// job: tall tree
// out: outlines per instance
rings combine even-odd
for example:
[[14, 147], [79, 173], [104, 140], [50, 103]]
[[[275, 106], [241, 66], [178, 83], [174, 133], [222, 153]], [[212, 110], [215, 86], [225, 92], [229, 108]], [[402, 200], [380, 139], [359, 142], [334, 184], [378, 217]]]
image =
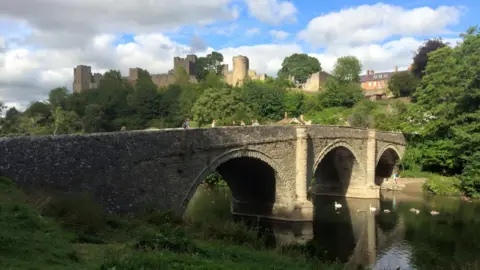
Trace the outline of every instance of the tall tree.
[[346, 56], [338, 58], [333, 70], [333, 76], [339, 81], [343, 83], [352, 83], [350, 82], [359, 83], [360, 81], [360, 75], [362, 68], [360, 61], [354, 56]]
[[0, 101], [0, 115], [2, 112], [6, 107], [2, 101]]
[[274, 120], [278, 120], [282, 118], [284, 109], [283, 101], [284, 99], [284, 91], [276, 86], [272, 81], [260, 82], [262, 81], [249, 81], [243, 86], [244, 98], [245, 102], [254, 114], [261, 117]]
[[419, 80], [409, 71], [401, 71], [393, 74], [390, 79], [388, 83], [388, 87], [395, 97], [402, 97], [411, 96], [415, 90], [419, 83]]
[[230, 124], [232, 120], [240, 120], [233, 118], [240, 113], [245, 111], [245, 107], [241, 93], [237, 88], [221, 88], [219, 89], [211, 88], [205, 90], [203, 94], [198, 98], [193, 107], [192, 112], [195, 121], [201, 126], [209, 123], [213, 120], [217, 120], [217, 124]]
[[352, 107], [358, 102], [365, 98], [361, 87], [358, 83], [342, 83], [333, 77], [327, 79], [326, 86], [326, 90], [318, 96], [319, 100], [319, 104], [321, 108], [336, 107]]
[[434, 39], [430, 39], [424, 42], [424, 44], [418, 48], [416, 53], [413, 59], [413, 63], [410, 69], [417, 78], [423, 78], [424, 74], [428, 61], [428, 54], [440, 48], [444, 47], [448, 44], [440, 38], [436, 38]]
[[[480, 68], [478, 64], [480, 59], [480, 32], [478, 27], [472, 27], [462, 36], [463, 42], [454, 48], [445, 46], [429, 54], [425, 74], [420, 85], [415, 93], [418, 105], [426, 112], [422, 116], [430, 121], [422, 125], [422, 139], [430, 143], [429, 151], [423, 154], [423, 161], [433, 160], [428, 166], [435, 166], [438, 171], [453, 174], [465, 173], [463, 183], [465, 188], [469, 187], [470, 193], [480, 193], [475, 187], [477, 183], [468, 175], [476, 175], [474, 167], [479, 165], [475, 158], [480, 150], [480, 99]], [[463, 169], [468, 167], [468, 172]]]
[[68, 96], [68, 91], [66, 87], [58, 87], [51, 90], [48, 96], [48, 100], [52, 107], [56, 107], [60, 106], [61, 108], [65, 108]]
[[213, 72], [217, 74], [221, 74], [222, 72], [224, 58], [222, 54], [215, 51], [211, 53], [204, 57], [199, 57], [196, 62], [195, 66], [196, 76], [197, 80], [203, 80], [207, 76], [209, 72]]
[[302, 83], [306, 82], [310, 75], [317, 72], [321, 71], [321, 65], [318, 59], [314, 57], [309, 56], [306, 54], [299, 54], [295, 53], [285, 58], [282, 63], [282, 68], [278, 72], [278, 77], [283, 79], [287, 79], [291, 76], [293, 76], [297, 82]]

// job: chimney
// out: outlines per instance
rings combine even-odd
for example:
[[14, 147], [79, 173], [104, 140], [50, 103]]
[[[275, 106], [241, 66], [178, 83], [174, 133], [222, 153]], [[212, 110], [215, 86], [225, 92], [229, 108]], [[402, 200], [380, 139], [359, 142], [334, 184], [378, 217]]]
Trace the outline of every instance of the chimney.
[[284, 115], [284, 119], [287, 119], [288, 117], [288, 112], [285, 112]]
[[395, 72], [398, 72], [398, 66], [396, 65], [394, 69]]

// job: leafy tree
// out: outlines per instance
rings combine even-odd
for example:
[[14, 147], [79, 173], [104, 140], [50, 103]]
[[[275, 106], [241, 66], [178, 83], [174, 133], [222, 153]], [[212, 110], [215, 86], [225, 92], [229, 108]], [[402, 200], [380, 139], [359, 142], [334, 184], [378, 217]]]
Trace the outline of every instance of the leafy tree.
[[349, 118], [349, 122], [351, 126], [355, 127], [368, 128], [373, 128], [375, 123], [374, 120], [373, 116], [373, 112], [375, 108], [375, 104], [371, 101], [366, 100], [358, 104], [353, 110], [352, 114]]
[[85, 108], [85, 112], [82, 121], [84, 125], [84, 130], [87, 132], [99, 132], [104, 130], [103, 127], [105, 123], [103, 110], [101, 106], [97, 104], [90, 104]]
[[128, 104], [133, 111], [138, 117], [144, 121], [147, 121], [155, 118], [158, 116], [159, 94], [156, 86], [153, 82], [149, 73], [145, 70], [139, 69], [138, 73], [139, 75], [137, 81], [135, 85], [135, 90], [129, 94], [127, 98]]
[[273, 120], [278, 120], [282, 118], [284, 109], [283, 101], [284, 99], [284, 91], [273, 84], [268, 82], [254, 81], [249, 81], [244, 84], [243, 88], [245, 100], [245, 104], [250, 108], [254, 115]]
[[59, 107], [65, 108], [68, 96], [68, 90], [64, 87], [59, 87], [52, 89], [49, 94], [48, 99], [49, 103], [53, 106], [51, 107], [56, 107], [61, 106]]
[[388, 85], [389, 90], [392, 92], [395, 97], [404, 97], [411, 96], [415, 90], [419, 83], [419, 80], [409, 71], [401, 71], [393, 74], [390, 79]]
[[215, 51], [211, 53], [204, 57], [199, 57], [197, 60], [195, 65], [196, 77], [198, 81], [205, 79], [209, 72], [213, 72], [217, 74], [221, 74], [222, 73], [223, 65], [224, 58], [222, 54]]
[[175, 75], [175, 84], [180, 85], [186, 85], [190, 83], [190, 77], [187, 72], [183, 67], [179, 67], [174, 71]]
[[[424, 141], [430, 142], [428, 151], [423, 158], [427, 160], [432, 159], [437, 163], [436, 170], [447, 174], [465, 173], [462, 178], [464, 183], [472, 176], [478, 163], [474, 158], [480, 150], [480, 98], [480, 68], [478, 64], [480, 52], [480, 35], [478, 27], [472, 27], [462, 36], [463, 42], [454, 48], [444, 46], [428, 55], [428, 61], [422, 81], [415, 94], [418, 106], [422, 107], [428, 114], [428, 121], [424, 126], [422, 136]], [[471, 192], [480, 193], [479, 189]]]
[[346, 84], [338, 82], [335, 78], [328, 78], [326, 85], [326, 90], [319, 95], [319, 104], [322, 108], [335, 107], [345, 107], [349, 108], [354, 106], [358, 102], [364, 98], [363, 91], [358, 83], [346, 83]]
[[298, 83], [303, 83], [307, 81], [311, 74], [321, 71], [321, 66], [319, 61], [317, 58], [309, 56], [306, 54], [299, 54], [295, 53], [285, 58], [282, 63], [282, 68], [278, 72], [278, 77], [282, 79], [287, 79], [292, 75]]
[[37, 101], [30, 104], [28, 108], [26, 109], [25, 114], [29, 117], [39, 117], [39, 119], [44, 120], [48, 120], [51, 116], [51, 107], [49, 104], [42, 102]]
[[238, 89], [228, 88], [222, 88], [218, 89], [214, 88], [210, 88], [205, 90], [195, 103], [192, 112], [194, 120], [201, 126], [210, 123], [214, 120], [217, 120], [218, 124], [229, 124], [233, 120], [240, 120], [233, 118], [238, 114], [245, 111], [245, 107], [241, 93]]
[[0, 101], [0, 115], [2, 112], [6, 107], [2, 101]]
[[182, 86], [174, 84], [167, 87], [165, 91], [161, 92], [161, 95], [159, 101], [159, 105], [157, 110], [166, 123], [168, 123], [174, 126], [180, 126], [184, 118], [179, 114], [180, 108], [179, 99], [182, 93]]
[[440, 38], [433, 39], [426, 40], [423, 45], [419, 47], [413, 59], [413, 63], [411, 69], [412, 73], [418, 78], [423, 78], [424, 74], [428, 61], [428, 54], [440, 48], [444, 47], [448, 44]]
[[305, 95], [301, 92], [291, 91], [287, 92], [286, 93], [284, 99], [284, 104], [285, 110], [289, 115], [294, 116], [298, 116], [304, 113], [304, 100], [306, 99]]
[[338, 58], [336, 63], [334, 66], [333, 75], [339, 82], [344, 83], [353, 83], [351, 82], [360, 83], [360, 75], [362, 68], [360, 61], [354, 56], [347, 56]]
[[80, 120], [78, 116], [75, 112], [71, 111], [65, 111], [58, 105], [53, 112], [53, 125], [54, 123], [53, 132], [54, 136], [59, 133], [64, 134], [69, 134], [77, 132], [81, 129], [81, 125]]

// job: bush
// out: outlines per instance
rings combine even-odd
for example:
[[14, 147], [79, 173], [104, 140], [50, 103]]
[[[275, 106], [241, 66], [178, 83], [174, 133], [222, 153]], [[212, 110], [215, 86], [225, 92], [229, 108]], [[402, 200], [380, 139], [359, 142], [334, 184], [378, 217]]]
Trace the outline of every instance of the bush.
[[201, 253], [201, 251], [195, 244], [192, 240], [187, 237], [185, 233], [181, 228], [164, 225], [160, 230], [160, 232], [156, 229], [146, 230], [139, 236], [135, 244], [135, 248], [141, 250], [148, 250], [152, 251], [169, 250], [173, 252], [182, 253], [189, 253], [194, 254]]
[[36, 211], [30, 207], [21, 203], [6, 202], [2, 200], [0, 207], [0, 269], [52, 269], [52, 267], [62, 267], [62, 269], [77, 263], [79, 259], [70, 242], [76, 238], [72, 235], [64, 232], [49, 219], [43, 217]]
[[89, 239], [93, 240], [94, 243], [98, 243], [97, 239], [91, 238], [106, 228], [106, 214], [103, 207], [93, 199], [92, 195], [86, 194], [70, 194], [68, 195], [59, 195], [55, 197], [41, 210], [44, 215], [51, 217], [59, 221], [63, 226], [76, 232], [80, 237], [80, 241], [90, 242]]
[[480, 152], [475, 153], [470, 159], [471, 161], [465, 167], [462, 175], [460, 179], [462, 180], [462, 188], [468, 196], [475, 197], [475, 198], [480, 197]]
[[424, 189], [429, 192], [436, 195], [444, 195], [448, 196], [459, 195], [461, 192], [461, 184], [460, 180], [456, 177], [447, 177], [434, 174], [430, 174], [427, 180], [424, 185]]

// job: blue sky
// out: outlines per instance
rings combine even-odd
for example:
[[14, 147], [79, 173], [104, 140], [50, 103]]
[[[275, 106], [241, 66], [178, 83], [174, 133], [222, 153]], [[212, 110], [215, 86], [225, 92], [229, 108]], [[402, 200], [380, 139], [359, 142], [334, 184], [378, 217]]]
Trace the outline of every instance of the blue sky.
[[338, 1], [276, 0], [183, 0], [179, 1], [163, 0], [117, 0], [113, 6], [106, 0], [44, 0], [40, 1], [18, 0], [14, 1], [0, 1], [0, 99], [10, 104], [26, 104], [31, 100], [44, 97], [52, 87], [63, 86], [71, 88], [74, 66], [81, 64], [92, 66], [93, 72], [103, 72], [109, 69], [118, 69], [124, 74], [132, 67], [142, 67], [153, 73], [163, 73], [172, 68], [174, 56], [182, 56], [193, 51], [201, 56], [217, 49], [222, 53], [227, 64], [231, 63], [232, 57], [239, 54], [249, 56], [250, 68], [269, 75], [275, 75], [285, 57], [295, 53], [306, 53], [319, 59], [323, 69], [330, 72], [339, 56], [353, 55], [359, 58], [364, 70], [391, 71], [397, 64], [400, 69], [407, 68], [415, 51], [426, 38], [441, 37], [454, 44], [458, 41], [458, 34], [478, 23], [477, 17], [480, 12], [480, 0], [455, 1], [437, 0], [400, 1], [396, 0], [382, 2], [351, 0]]

